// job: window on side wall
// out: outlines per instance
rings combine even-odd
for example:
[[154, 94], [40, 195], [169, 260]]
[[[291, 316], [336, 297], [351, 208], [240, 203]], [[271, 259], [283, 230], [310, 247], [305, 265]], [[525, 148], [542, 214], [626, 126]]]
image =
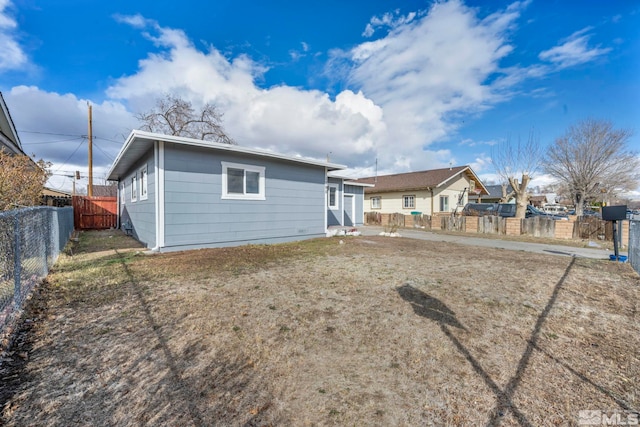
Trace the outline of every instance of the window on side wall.
[[120, 201], [122, 205], [124, 205], [126, 200], [126, 195], [125, 190], [126, 188], [125, 181], [122, 181], [121, 183], [120, 196]]
[[265, 200], [265, 167], [225, 162], [222, 162], [222, 199], [257, 200]]
[[140, 169], [140, 200], [146, 200], [148, 197], [148, 182], [147, 169], [147, 165], [144, 166], [144, 167]]
[[338, 209], [338, 186], [336, 185], [329, 185], [328, 190], [327, 198], [328, 206], [331, 209]]
[[406, 209], [415, 209], [415, 195], [404, 195], [403, 198], [403, 208]]
[[370, 202], [371, 200], [371, 209], [381, 209], [381, 197], [371, 197]]
[[448, 212], [449, 210], [449, 196], [440, 196], [440, 211], [443, 212]]
[[135, 173], [131, 178], [131, 200], [132, 202], [137, 200], [137, 173]]

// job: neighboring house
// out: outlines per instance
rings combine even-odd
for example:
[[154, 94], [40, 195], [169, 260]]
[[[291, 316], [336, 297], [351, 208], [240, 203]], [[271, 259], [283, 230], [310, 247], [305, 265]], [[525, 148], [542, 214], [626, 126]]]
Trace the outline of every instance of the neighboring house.
[[92, 190], [93, 197], [117, 197], [118, 193], [118, 189], [117, 185], [93, 185]]
[[537, 208], [541, 208], [546, 204], [548, 203], [547, 196], [545, 195], [530, 195], [529, 198], [529, 204]]
[[344, 214], [345, 200], [354, 209], [345, 216], [357, 225], [362, 223], [363, 212], [359, 210], [358, 193], [364, 187], [351, 184], [347, 179], [329, 173], [347, 168], [342, 165], [231, 145], [133, 130], [129, 136], [107, 175], [107, 179], [118, 182], [118, 209], [121, 223], [149, 248], [160, 251], [284, 242], [325, 236], [329, 224], [346, 225]]
[[4, 148], [5, 151], [14, 154], [25, 155], [13, 121], [10, 115], [9, 110], [5, 102], [1, 92], [0, 93], [0, 149]]
[[418, 212], [429, 215], [440, 212], [448, 212], [459, 211], [467, 203], [469, 193], [477, 192], [481, 195], [487, 195], [488, 191], [471, 168], [468, 165], [448, 168], [357, 179], [361, 183], [373, 184], [376, 186], [365, 188], [365, 211], [379, 212], [384, 214], [395, 213], [409, 214], [413, 212]]
[[[500, 203], [502, 198], [502, 185], [487, 185], [485, 187], [488, 192], [486, 195], [482, 194], [475, 194], [471, 193], [469, 196], [469, 203]], [[508, 196], [513, 190], [512, 186], [508, 183], [506, 193]], [[507, 202], [513, 198], [512, 195]]]
[[70, 193], [45, 187], [42, 192], [42, 203], [43, 205], [60, 207], [72, 205], [72, 196]]

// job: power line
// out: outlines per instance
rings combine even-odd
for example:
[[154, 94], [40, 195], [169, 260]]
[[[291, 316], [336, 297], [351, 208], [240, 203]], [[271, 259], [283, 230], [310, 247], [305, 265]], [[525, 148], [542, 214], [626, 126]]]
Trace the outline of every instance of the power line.
[[[18, 130], [19, 133], [23, 133], [38, 134], [47, 135], [62, 136], [75, 137], [71, 140], [79, 138], [87, 138], [87, 135], [68, 134], [60, 133], [46, 132], [34, 131], [30, 131]], [[119, 141], [97, 136], [93, 136], [93, 139], [99, 139], [119, 144], [123, 144], [124, 141]], [[63, 141], [70, 141], [68, 140], [60, 140]], [[28, 143], [31, 144], [37, 144], [35, 143]], [[54, 140], [50, 142], [55, 142]], [[44, 143], [46, 142], [41, 142]]]
[[23, 142], [23, 145], [37, 145], [54, 143], [63, 142], [73, 141], [79, 139], [81, 139], [81, 137], [74, 137], [74, 138], [59, 140], [48, 141], [34, 142]]
[[16, 132], [21, 133], [41, 134], [48, 135], [62, 136], [77, 137], [86, 137], [83, 135], [66, 134], [60, 133], [43, 132], [37, 131], [31, 131], [19, 130]]
[[76, 148], [71, 154], [55, 172], [59, 171], [62, 167], [66, 165], [66, 164], [71, 158], [78, 150], [84, 141], [84, 139], [82, 139]]
[[96, 144], [93, 145], [104, 155], [109, 159], [112, 161], [114, 160], [114, 157], [107, 153]]
[[97, 139], [108, 141], [113, 143], [122, 144], [125, 142], [123, 141], [118, 141], [102, 137], [99, 137], [95, 136], [93, 137], [94, 141]]

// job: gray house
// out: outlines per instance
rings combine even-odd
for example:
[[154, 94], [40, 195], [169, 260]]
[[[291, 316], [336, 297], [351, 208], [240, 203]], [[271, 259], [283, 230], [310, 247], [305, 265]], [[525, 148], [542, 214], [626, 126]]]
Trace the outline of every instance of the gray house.
[[[339, 172], [328, 172], [328, 201], [327, 206], [328, 210], [327, 215], [328, 226], [346, 226], [344, 227], [363, 225], [364, 221], [364, 187], [373, 187], [374, 185], [367, 183], [359, 182], [340, 175]], [[331, 196], [335, 193], [336, 197]]]
[[11, 154], [25, 155], [24, 151], [23, 151], [19, 137], [7, 106], [0, 91], [0, 149]]
[[347, 168], [342, 165], [224, 144], [134, 130], [129, 136], [108, 173], [108, 180], [117, 181], [120, 224], [149, 248], [158, 251], [182, 250], [198, 248], [284, 242], [325, 236], [330, 225], [347, 226], [363, 224], [363, 186], [337, 176], [334, 172]]

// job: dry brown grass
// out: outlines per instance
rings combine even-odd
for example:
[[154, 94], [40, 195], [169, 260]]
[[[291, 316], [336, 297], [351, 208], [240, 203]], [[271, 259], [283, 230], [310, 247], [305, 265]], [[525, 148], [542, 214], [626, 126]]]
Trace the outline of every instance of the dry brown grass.
[[216, 249], [154, 255], [139, 254], [122, 234], [109, 238], [84, 232], [74, 256], [62, 257], [47, 282], [33, 298], [24, 327], [11, 354], [0, 367], [2, 419], [6, 425], [278, 425], [573, 425], [581, 409], [640, 409], [640, 361], [639, 276], [626, 264], [499, 250], [479, 250], [453, 244], [375, 237], [312, 240], [293, 244]]

